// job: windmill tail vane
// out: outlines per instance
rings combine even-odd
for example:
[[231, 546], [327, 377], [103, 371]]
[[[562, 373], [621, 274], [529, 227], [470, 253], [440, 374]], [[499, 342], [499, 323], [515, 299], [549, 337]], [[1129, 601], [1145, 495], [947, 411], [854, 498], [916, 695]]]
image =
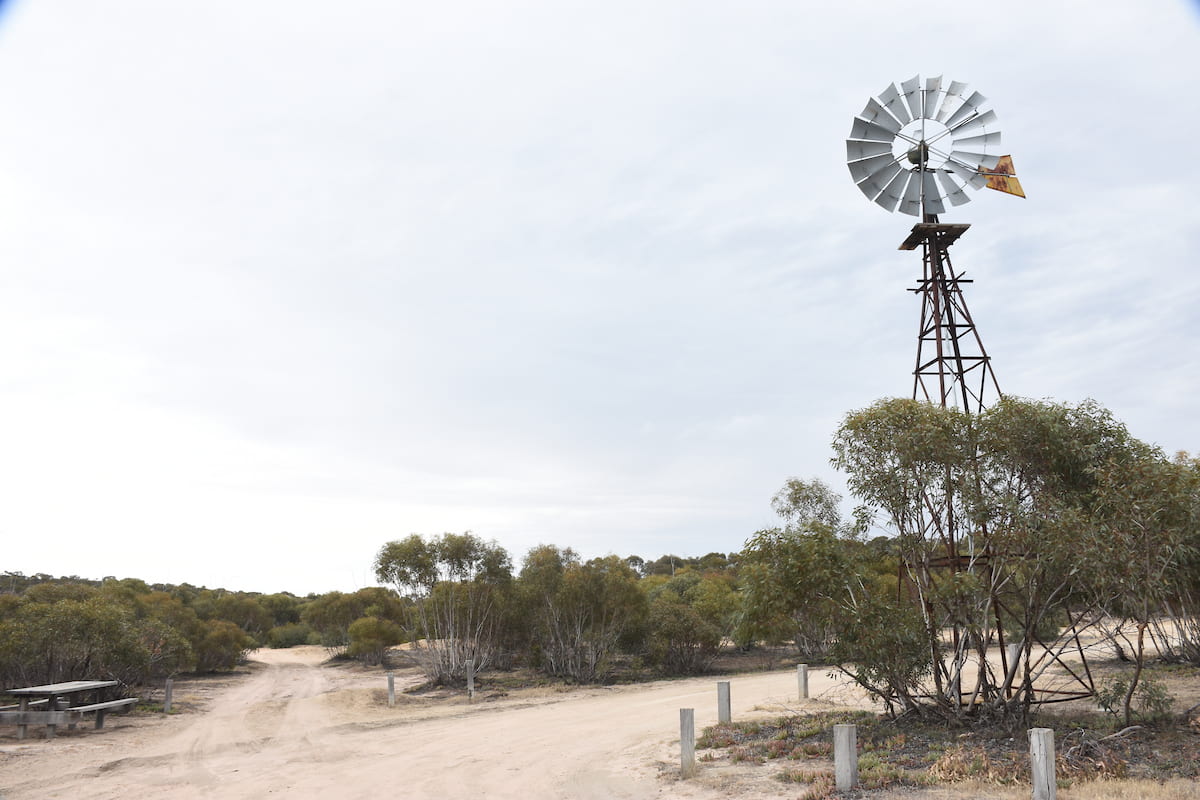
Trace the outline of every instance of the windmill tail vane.
[[989, 170], [981, 166], [978, 170], [979, 174], [985, 176], [987, 180], [986, 186], [991, 189], [1025, 198], [1025, 194], [1019, 180], [1016, 175], [1011, 155], [999, 156], [997, 164]]

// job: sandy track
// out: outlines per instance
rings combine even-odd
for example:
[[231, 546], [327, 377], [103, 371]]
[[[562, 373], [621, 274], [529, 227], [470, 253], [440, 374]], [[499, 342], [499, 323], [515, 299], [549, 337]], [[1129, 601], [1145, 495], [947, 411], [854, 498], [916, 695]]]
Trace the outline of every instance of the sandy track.
[[[148, 719], [114, 717], [103, 731], [82, 730], [51, 742], [40, 740], [0, 745], [0, 798], [26, 800], [80, 796], [95, 798], [197, 798], [330, 797], [349, 800], [395, 795], [419, 798], [487, 797], [517, 800], [684, 797], [719, 798], [729, 776], [714, 769], [697, 781], [677, 781], [679, 707], [695, 707], [697, 727], [716, 722], [715, 677], [563, 692], [525, 691], [494, 699], [429, 702], [402, 698], [395, 708], [387, 708], [382, 675], [322, 667], [319, 647], [258, 652], [255, 671], [218, 692], [203, 712]], [[735, 719], [798, 709], [794, 671], [732, 677], [732, 702]], [[809, 674], [812, 694], [854, 696], [822, 672]], [[796, 793], [781, 784], [764, 783], [755, 794], [788, 797]]]

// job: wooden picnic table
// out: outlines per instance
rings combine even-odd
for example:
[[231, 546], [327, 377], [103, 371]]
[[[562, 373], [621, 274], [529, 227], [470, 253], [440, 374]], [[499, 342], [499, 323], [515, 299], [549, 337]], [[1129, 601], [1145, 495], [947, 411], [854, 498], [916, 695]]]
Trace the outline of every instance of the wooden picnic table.
[[[47, 738], [54, 738], [57, 724], [70, 723], [72, 727], [79, 714], [70, 715], [71, 707], [83, 708], [85, 704], [75, 701], [84, 699], [88, 693], [96, 693], [103, 689], [121, 685], [117, 680], [92, 680], [88, 681], [71, 681], [37, 686], [8, 689], [3, 693], [19, 698], [19, 708], [14, 711], [0, 710], [0, 721], [18, 724], [18, 739], [25, 739], [28, 724], [45, 724], [47, 728]], [[29, 706], [44, 706], [45, 710], [31, 710]], [[65, 707], [60, 702], [60, 698], [66, 698]]]

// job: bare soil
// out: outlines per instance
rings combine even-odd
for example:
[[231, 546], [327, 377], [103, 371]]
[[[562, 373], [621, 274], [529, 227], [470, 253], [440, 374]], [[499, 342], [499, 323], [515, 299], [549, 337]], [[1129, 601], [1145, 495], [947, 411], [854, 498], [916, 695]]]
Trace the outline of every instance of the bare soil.
[[[603, 687], [531, 686], [482, 675], [474, 702], [455, 688], [403, 693], [424, 681], [415, 668], [396, 669], [397, 704], [389, 708], [384, 670], [328, 661], [322, 648], [256, 651], [248, 667], [225, 676], [177, 679], [171, 715], [144, 709], [108, 717], [102, 731], [85, 724], [50, 741], [31, 728], [31, 738], [18, 742], [14, 727], [0, 728], [0, 798], [7, 800], [84, 797], [128, 800], [214, 798], [221, 800], [326, 797], [350, 800], [399, 795], [414, 798], [482, 797], [516, 800], [642, 798], [797, 798], [804, 787], [782, 782], [769, 766], [720, 758], [701, 763], [700, 775], [686, 782], [679, 778], [679, 708], [695, 708], [697, 732], [716, 723], [716, 680], [731, 679], [733, 719], [773, 719], [803, 713], [870, 710], [868, 701], [842, 678], [816, 668], [809, 671], [810, 700], [799, 701], [794, 667], [778, 668], [770, 653], [746, 656], [758, 672]], [[994, 785], [965, 783], [951, 788], [893, 788], [873, 798], [1028, 797]], [[1154, 794], [1150, 786], [1132, 795], [1062, 795], [1068, 797], [1185, 797], [1189, 794]]]
[[[329, 665], [321, 647], [256, 651], [249, 667], [227, 677], [176, 680], [172, 715], [143, 711], [109, 717], [101, 731], [86, 725], [47, 741], [40, 732], [20, 743], [13, 728], [0, 729], [0, 798], [22, 800], [71, 797], [189, 800], [193, 798], [334, 797], [348, 800], [402, 794], [407, 797], [567, 798], [725, 798], [723, 775], [685, 782], [678, 780], [679, 708], [694, 707], [697, 727], [716, 723], [715, 677], [604, 687], [495, 688], [483, 677], [473, 703], [461, 691], [443, 690], [398, 696], [396, 707], [388, 707], [385, 672], [347, 664]], [[777, 715], [799, 710], [794, 670], [757, 673], [734, 678], [734, 714], [769, 713]], [[811, 692], [844, 702], [862, 702], [838, 680], [815, 674], [810, 677]], [[420, 684], [423, 678], [413, 669], [397, 670], [397, 692]], [[776, 784], [766, 796], [789, 796]]]

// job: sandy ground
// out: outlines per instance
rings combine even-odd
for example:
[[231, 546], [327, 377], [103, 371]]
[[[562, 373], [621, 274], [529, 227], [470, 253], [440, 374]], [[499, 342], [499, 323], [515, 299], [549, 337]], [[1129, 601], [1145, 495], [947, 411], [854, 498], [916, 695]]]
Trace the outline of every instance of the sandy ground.
[[[347, 800], [397, 795], [413, 798], [511, 798], [515, 800], [641, 798], [726, 798], [735, 782], [740, 797], [795, 797], [797, 788], [736, 772], [756, 768], [703, 766], [699, 778], [679, 781], [679, 708], [694, 707], [697, 730], [716, 721], [716, 677], [575, 690], [521, 690], [505, 695], [482, 693], [472, 704], [461, 698], [422, 699], [401, 695], [394, 709], [386, 705], [386, 679], [381, 672], [321, 665], [326, 655], [320, 647], [257, 651], [247, 674], [213, 683], [196, 682], [176, 687], [176, 704], [193, 710], [167, 716], [149, 713], [110, 717], [99, 732], [85, 724], [50, 741], [39, 737], [17, 742], [13, 728], [0, 731], [0, 800], [25, 800], [74, 797], [138, 799], [329, 797]], [[811, 700], [799, 703], [794, 670], [730, 677], [734, 719], [843, 705], [864, 705], [862, 697], [820, 669], [809, 672]], [[420, 679], [413, 673], [397, 673], [397, 690]]]

